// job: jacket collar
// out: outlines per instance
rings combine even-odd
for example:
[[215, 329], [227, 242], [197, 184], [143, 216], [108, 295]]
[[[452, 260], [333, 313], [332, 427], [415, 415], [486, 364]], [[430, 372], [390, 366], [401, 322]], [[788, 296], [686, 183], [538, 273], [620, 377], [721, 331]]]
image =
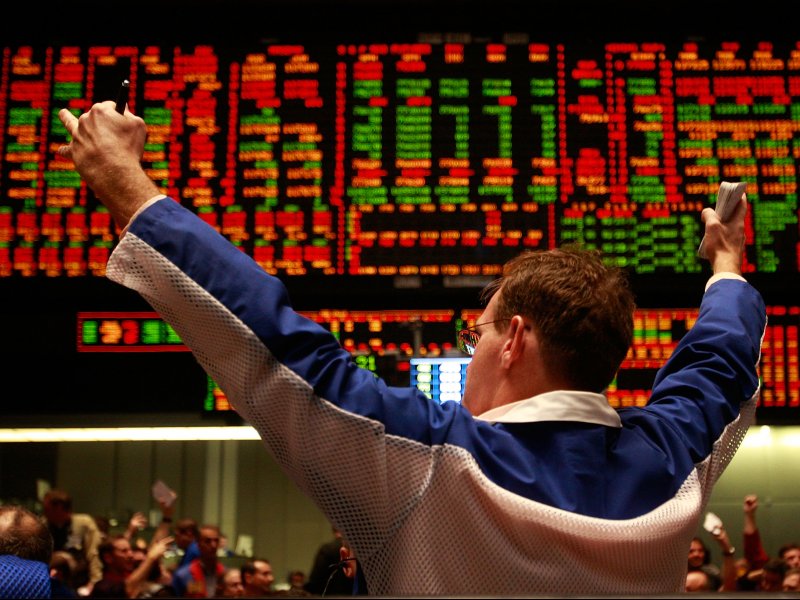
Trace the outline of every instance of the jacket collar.
[[474, 418], [494, 423], [519, 423], [553, 421], [568, 421], [590, 423], [619, 428], [621, 427], [621, 421], [617, 413], [608, 403], [607, 399], [603, 394], [581, 391], [558, 390], [544, 393], [522, 400], [506, 404], [489, 410]]

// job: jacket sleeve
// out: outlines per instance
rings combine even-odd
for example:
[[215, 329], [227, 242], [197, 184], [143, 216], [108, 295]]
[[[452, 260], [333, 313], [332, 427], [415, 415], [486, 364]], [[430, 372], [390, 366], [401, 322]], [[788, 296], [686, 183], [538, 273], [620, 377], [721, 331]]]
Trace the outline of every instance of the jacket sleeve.
[[750, 563], [751, 570], [761, 569], [769, 559], [769, 556], [764, 549], [760, 535], [760, 531], [757, 529], [752, 533], [743, 533], [744, 552], [744, 556]]
[[[155, 203], [137, 216], [112, 254], [107, 270], [107, 277], [139, 292], [175, 330], [230, 400], [235, 410], [257, 430], [267, 448], [289, 477], [312, 498], [335, 526], [347, 532], [360, 557], [371, 551], [358, 543], [358, 532], [371, 529], [373, 541], [393, 530], [424, 490], [436, 451], [431, 445], [446, 435], [453, 418], [465, 418], [463, 408], [443, 408], [413, 388], [392, 388], [366, 370], [358, 367], [329, 331], [292, 310], [286, 289], [278, 278], [270, 276], [251, 259], [188, 210], [168, 198]], [[358, 505], [359, 512], [347, 509]]]
[[[99, 546], [102, 540], [102, 534], [93, 518], [89, 515], [81, 515], [83, 518], [82, 522], [84, 550], [89, 569], [89, 578], [90, 582], [95, 583], [103, 578], [103, 567], [101, 559], [99, 555]], [[77, 516], [73, 514], [73, 519]]]
[[[698, 465], [711, 458], [715, 451], [725, 465], [731, 459], [752, 420], [760, 384], [758, 372], [761, 344], [766, 325], [766, 310], [760, 294], [746, 282], [736, 279], [722, 279], [711, 284], [704, 295], [696, 322], [681, 340], [672, 355], [656, 376], [650, 400], [643, 412], [650, 421], [651, 435], [671, 440], [686, 451], [693, 462]], [[721, 472], [721, 468], [714, 468], [712, 478], [716, 478]]]

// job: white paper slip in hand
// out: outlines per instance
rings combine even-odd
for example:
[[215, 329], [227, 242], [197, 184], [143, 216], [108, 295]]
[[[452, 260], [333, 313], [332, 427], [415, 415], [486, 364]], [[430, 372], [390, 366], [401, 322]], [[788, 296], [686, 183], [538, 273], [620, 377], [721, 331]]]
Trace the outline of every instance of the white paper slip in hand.
[[708, 512], [705, 517], [703, 528], [710, 533], [715, 536], [719, 535], [722, 531], [723, 524], [721, 520], [717, 515], [712, 512]]
[[[720, 186], [715, 207], [715, 211], [722, 222], [727, 222], [731, 217], [746, 190], [746, 182], [729, 182], [723, 181]], [[706, 258], [704, 247], [704, 236], [698, 248], [698, 255], [702, 258]]]
[[152, 494], [154, 499], [158, 502], [162, 503], [167, 507], [171, 506], [177, 497], [177, 494], [162, 481], [158, 479], [152, 486]]

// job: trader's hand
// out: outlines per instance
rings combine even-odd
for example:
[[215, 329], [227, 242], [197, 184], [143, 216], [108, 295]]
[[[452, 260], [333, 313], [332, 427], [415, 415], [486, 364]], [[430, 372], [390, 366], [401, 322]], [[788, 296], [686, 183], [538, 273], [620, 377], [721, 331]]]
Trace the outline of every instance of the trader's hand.
[[135, 212], [144, 202], [159, 194], [159, 190], [142, 168], [140, 162], [142, 156], [147, 133], [144, 121], [127, 110], [124, 115], [117, 114], [114, 101], [107, 101], [93, 105], [91, 109], [77, 118], [67, 109], [60, 110], [58, 116], [72, 139], [70, 143], [59, 148], [60, 155], [74, 162], [76, 169], [98, 198], [108, 209], [118, 226], [124, 227]]
[[749, 514], [754, 514], [758, 507], [758, 496], [753, 494], [749, 495], [746, 495], [744, 499], [743, 508], [744, 513]]
[[130, 519], [128, 525], [125, 536], [126, 535], [130, 541], [136, 533], [146, 527], [148, 523], [147, 517], [141, 512], [135, 512]]
[[748, 203], [745, 193], [728, 222], [723, 223], [713, 208], [705, 208], [702, 212], [701, 217], [705, 225], [704, 249], [714, 273], [726, 271], [741, 274], [745, 239], [745, 218], [747, 211]]

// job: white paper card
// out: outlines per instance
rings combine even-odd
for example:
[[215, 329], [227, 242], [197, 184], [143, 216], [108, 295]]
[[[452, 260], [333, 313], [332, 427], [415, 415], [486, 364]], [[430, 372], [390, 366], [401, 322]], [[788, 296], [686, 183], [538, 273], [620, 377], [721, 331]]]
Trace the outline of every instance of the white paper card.
[[171, 506], [177, 497], [177, 494], [162, 481], [157, 479], [152, 486], [152, 494], [154, 499], [168, 507]]

